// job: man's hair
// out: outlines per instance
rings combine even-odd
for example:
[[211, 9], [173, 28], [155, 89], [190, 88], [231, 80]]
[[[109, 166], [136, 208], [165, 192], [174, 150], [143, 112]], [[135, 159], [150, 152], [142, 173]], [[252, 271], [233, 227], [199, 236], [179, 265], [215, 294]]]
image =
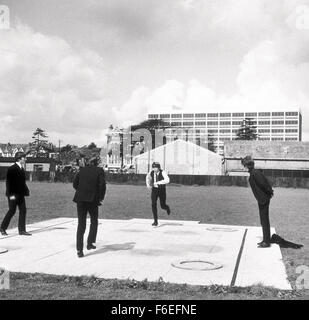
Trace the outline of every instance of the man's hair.
[[254, 161], [251, 156], [247, 156], [243, 158], [242, 157], [241, 162], [243, 166], [248, 168], [249, 169], [253, 169], [254, 167]]
[[92, 157], [88, 160], [89, 165], [98, 166], [98, 165], [100, 161], [100, 159], [96, 156]]
[[160, 163], [158, 162], [153, 162], [152, 164], [152, 168], [156, 168], [161, 169]]
[[26, 158], [26, 154], [23, 152], [16, 152], [15, 157], [15, 161], [18, 161], [23, 158]]

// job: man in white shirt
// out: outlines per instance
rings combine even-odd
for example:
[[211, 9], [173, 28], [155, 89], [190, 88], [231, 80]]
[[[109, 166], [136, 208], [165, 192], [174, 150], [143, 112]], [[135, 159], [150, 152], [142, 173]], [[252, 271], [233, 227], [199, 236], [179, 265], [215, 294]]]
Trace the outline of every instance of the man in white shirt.
[[166, 203], [166, 186], [170, 181], [170, 180], [166, 172], [162, 170], [160, 165], [157, 161], [152, 164], [152, 170], [147, 174], [146, 179], [146, 184], [148, 189], [152, 189], [151, 194], [152, 210], [154, 219], [153, 226], [158, 226], [157, 204], [157, 200], [159, 197], [161, 208], [164, 210], [166, 210], [168, 215], [170, 214], [170, 207]]

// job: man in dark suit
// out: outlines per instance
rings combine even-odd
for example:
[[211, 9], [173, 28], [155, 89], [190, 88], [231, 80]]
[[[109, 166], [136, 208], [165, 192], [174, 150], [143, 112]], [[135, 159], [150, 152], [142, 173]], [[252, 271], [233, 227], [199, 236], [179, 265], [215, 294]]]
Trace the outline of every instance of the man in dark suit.
[[15, 155], [15, 163], [9, 168], [7, 172], [6, 183], [6, 195], [8, 199], [8, 203], [9, 209], [1, 224], [0, 231], [2, 235], [7, 235], [6, 230], [8, 227], [12, 218], [16, 212], [16, 208], [19, 207], [19, 213], [18, 230], [20, 235], [25, 235], [30, 236], [31, 234], [26, 231], [26, 211], [27, 213], [25, 198], [27, 196], [29, 196], [29, 190], [26, 184], [26, 180], [24, 167], [26, 162], [26, 155], [22, 152], [17, 152]]
[[252, 191], [258, 203], [259, 209], [260, 221], [262, 226], [263, 236], [263, 241], [257, 244], [261, 248], [270, 247], [271, 238], [270, 231], [269, 210], [270, 200], [273, 196], [273, 190], [269, 182], [262, 172], [254, 168], [254, 162], [251, 156], [246, 156], [242, 161], [242, 163], [248, 170], [250, 174], [249, 181]]
[[89, 212], [91, 223], [87, 243], [87, 248], [88, 250], [96, 248], [94, 244], [96, 240], [98, 224], [98, 207], [104, 199], [106, 190], [106, 185], [104, 171], [103, 169], [98, 167], [98, 159], [94, 157], [89, 160], [89, 165], [80, 168], [80, 170], [76, 175], [74, 179], [73, 186], [76, 191], [74, 196], [73, 201], [77, 203], [78, 224], [77, 233], [77, 243], [76, 245], [78, 257], [83, 257], [83, 241], [86, 225], [87, 213]]

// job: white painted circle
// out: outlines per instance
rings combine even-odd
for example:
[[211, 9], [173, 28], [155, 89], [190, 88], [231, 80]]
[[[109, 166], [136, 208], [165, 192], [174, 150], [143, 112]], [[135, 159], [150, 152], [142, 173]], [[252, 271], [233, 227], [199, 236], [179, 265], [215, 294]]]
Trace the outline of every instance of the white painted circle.
[[172, 266], [178, 268], [188, 270], [198, 270], [202, 271], [213, 270], [219, 269], [223, 267], [223, 265], [219, 263], [213, 261], [201, 260], [180, 260], [172, 263]]
[[8, 249], [2, 248], [0, 246], [0, 254], [3, 253], [9, 252], [8, 251]]

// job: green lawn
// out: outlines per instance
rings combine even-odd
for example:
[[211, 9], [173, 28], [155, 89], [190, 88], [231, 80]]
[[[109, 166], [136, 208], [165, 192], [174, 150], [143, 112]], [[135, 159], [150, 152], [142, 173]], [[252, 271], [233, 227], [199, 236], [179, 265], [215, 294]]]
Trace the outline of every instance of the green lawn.
[[[197, 287], [186, 286], [186, 291], [182, 286], [178, 285], [155, 283], [136, 283], [131, 281], [123, 282], [116, 280], [107, 280], [66, 278], [66, 282], [60, 277], [39, 275], [13, 274], [11, 280], [12, 290], [6, 291], [0, 291], [0, 298], [78, 298], [119, 299], [128, 297], [128, 290], [132, 299], [138, 299], [142, 297], [148, 299], [212, 299], [217, 298], [242, 299], [247, 297], [256, 298], [308, 298], [308, 291], [301, 292], [283, 293], [277, 290], [270, 290], [258, 287], [251, 288]], [[259, 222], [257, 204], [249, 188], [235, 187], [214, 187], [169, 185], [168, 190], [168, 202], [172, 209], [171, 219], [198, 220], [205, 223], [258, 226]], [[309, 266], [309, 235], [308, 200], [309, 190], [276, 188], [270, 209], [271, 225], [275, 227], [278, 234], [288, 240], [304, 244], [304, 248], [300, 250], [288, 249], [282, 249], [284, 260], [288, 273], [290, 282], [295, 286], [295, 280], [299, 275], [295, 273], [295, 268], [300, 265]], [[28, 184], [32, 195], [27, 199], [28, 215], [27, 219], [28, 223], [60, 217], [76, 217], [76, 205], [72, 202], [73, 192], [71, 184], [53, 183], [41, 183], [36, 182]], [[139, 218], [152, 218], [150, 203], [150, 193], [144, 186], [108, 184], [106, 200], [100, 210], [100, 218], [122, 219]], [[3, 181], [0, 181], [0, 206], [1, 210], [0, 214], [1, 220], [7, 209], [7, 201], [4, 195], [5, 186]], [[17, 215], [12, 221], [11, 227], [15, 227], [17, 223]], [[166, 213], [160, 211], [158, 216], [167, 219]], [[59, 285], [63, 287], [60, 291]], [[73, 286], [77, 291], [72, 290]]]

